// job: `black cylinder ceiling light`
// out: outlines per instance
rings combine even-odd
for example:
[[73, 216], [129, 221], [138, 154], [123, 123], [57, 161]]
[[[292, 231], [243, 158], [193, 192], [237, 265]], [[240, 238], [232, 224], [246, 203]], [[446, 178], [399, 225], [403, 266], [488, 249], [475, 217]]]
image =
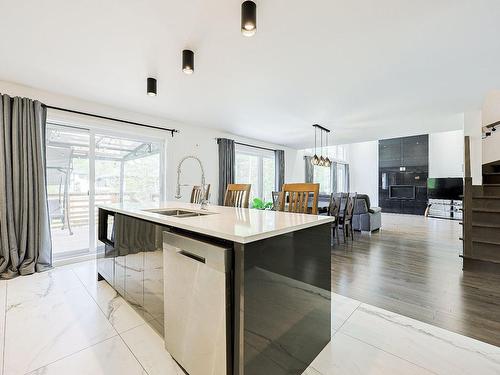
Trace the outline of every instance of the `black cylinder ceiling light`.
[[243, 35], [248, 37], [253, 36], [256, 32], [256, 3], [252, 1], [248, 0], [242, 3], [241, 10], [241, 31]]
[[182, 69], [185, 74], [192, 74], [194, 71], [194, 52], [190, 50], [183, 50], [182, 53]]
[[155, 78], [149, 77], [147, 79], [147, 94], [150, 96], [156, 96], [157, 94], [157, 81]]

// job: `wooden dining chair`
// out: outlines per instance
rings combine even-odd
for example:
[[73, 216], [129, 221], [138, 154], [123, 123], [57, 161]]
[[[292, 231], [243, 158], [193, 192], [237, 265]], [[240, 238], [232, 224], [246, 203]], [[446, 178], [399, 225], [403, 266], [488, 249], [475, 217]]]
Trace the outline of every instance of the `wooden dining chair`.
[[229, 184], [226, 189], [224, 200], [224, 206], [236, 207], [249, 208], [249, 200], [250, 196], [251, 184]]
[[[320, 183], [293, 183], [291, 184], [283, 184], [280, 200], [280, 205], [279, 210], [297, 213], [309, 213], [317, 215], [318, 213], [318, 199]], [[309, 197], [312, 193], [312, 206], [309, 210]], [[287, 202], [287, 196], [288, 198], [288, 205]]]
[[[195, 185], [192, 190], [191, 196], [190, 203], [201, 203], [202, 199], [202, 191], [201, 186]], [[205, 200], [208, 201], [209, 197], [210, 188], [210, 184], [206, 184], [205, 195]]]

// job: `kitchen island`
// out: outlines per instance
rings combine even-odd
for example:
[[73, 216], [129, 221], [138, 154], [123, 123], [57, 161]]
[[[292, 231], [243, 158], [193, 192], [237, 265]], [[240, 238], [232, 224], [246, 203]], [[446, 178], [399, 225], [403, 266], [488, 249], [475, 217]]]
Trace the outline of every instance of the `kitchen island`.
[[104, 255], [98, 258], [98, 278], [104, 279], [141, 313], [146, 320], [164, 336], [167, 348], [174, 358], [189, 374], [301, 374], [331, 339], [331, 257], [330, 253], [331, 217], [216, 206], [210, 205], [207, 210], [200, 210], [200, 205], [176, 202], [165, 202], [154, 206], [119, 204], [99, 207], [99, 239], [105, 246]]

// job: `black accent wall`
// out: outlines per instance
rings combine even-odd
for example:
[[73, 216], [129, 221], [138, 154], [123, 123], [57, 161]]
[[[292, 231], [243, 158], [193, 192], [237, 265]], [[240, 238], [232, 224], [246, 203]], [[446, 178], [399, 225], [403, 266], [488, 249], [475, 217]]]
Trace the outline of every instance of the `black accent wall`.
[[[428, 135], [417, 136], [389, 139], [379, 141], [379, 204], [383, 212], [423, 215], [426, 209], [428, 200], [427, 195], [427, 185], [429, 158], [429, 146]], [[410, 186], [415, 189], [415, 197], [401, 199], [390, 196], [390, 186], [396, 186], [393, 192], [397, 191], [397, 185], [406, 187]]]

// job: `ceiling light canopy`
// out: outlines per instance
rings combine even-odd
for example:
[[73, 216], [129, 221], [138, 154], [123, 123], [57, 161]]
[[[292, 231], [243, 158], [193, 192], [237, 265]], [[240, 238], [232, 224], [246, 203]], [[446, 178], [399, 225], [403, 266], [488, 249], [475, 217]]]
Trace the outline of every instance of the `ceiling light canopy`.
[[157, 81], [155, 78], [149, 77], [147, 79], [147, 94], [150, 96], [156, 96], [157, 94]]
[[242, 3], [241, 10], [241, 31], [243, 35], [248, 37], [253, 36], [256, 32], [256, 26], [257, 28], [256, 20], [256, 3], [252, 1], [248, 0]]
[[182, 69], [185, 74], [192, 74], [194, 71], [194, 52], [190, 50], [183, 50], [182, 53]]

